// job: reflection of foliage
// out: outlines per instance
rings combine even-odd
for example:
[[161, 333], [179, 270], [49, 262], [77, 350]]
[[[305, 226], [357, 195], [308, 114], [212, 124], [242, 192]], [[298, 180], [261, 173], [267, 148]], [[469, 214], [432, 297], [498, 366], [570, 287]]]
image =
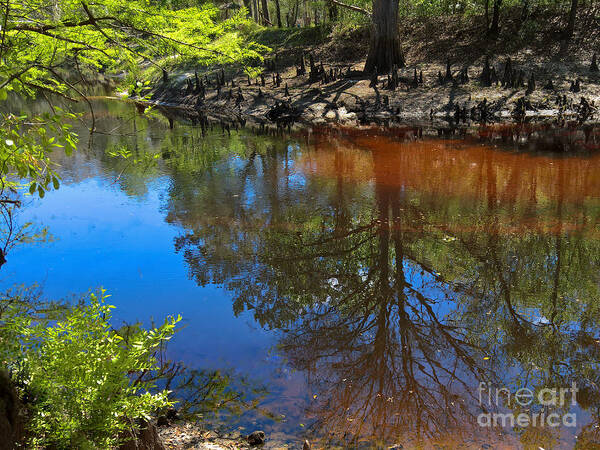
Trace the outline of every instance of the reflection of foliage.
[[[251, 136], [245, 131], [225, 133], [222, 129], [202, 129], [178, 124], [175, 130], [169, 130], [163, 116], [156, 109], [150, 114], [139, 115], [133, 105], [120, 102], [98, 102], [93, 104], [96, 111], [98, 132], [94, 134], [90, 149], [95, 157], [114, 181], [125, 192], [133, 197], [140, 197], [148, 193], [148, 186], [164, 174], [187, 177], [221, 162], [235, 154], [243, 159], [254, 153], [265, 153], [273, 138]], [[68, 173], [80, 169], [77, 164], [71, 169], [73, 162], [66, 159], [60, 161], [64, 171]]]
[[[483, 161], [483, 174], [467, 196], [438, 192], [445, 184], [460, 192], [464, 171], [449, 171], [457, 177], [418, 191], [398, 184], [396, 178], [418, 179], [408, 156], [395, 179], [387, 159], [373, 150], [374, 190], [365, 184], [348, 183], [346, 151], [334, 146], [331, 151], [287, 148], [220, 163], [190, 177], [177, 173], [171, 192], [168, 220], [182, 225], [187, 230], [176, 240], [176, 248], [182, 252], [197, 283], [220, 283], [234, 292], [234, 311], [251, 310], [260, 325], [285, 331], [281, 343], [293, 366], [305, 370], [320, 399], [309, 411], [319, 427], [334, 439], [377, 435], [388, 442], [406, 434], [434, 440], [475, 428], [472, 415], [477, 401], [471, 396], [480, 380], [515, 387], [530, 387], [569, 386], [572, 380], [583, 386], [579, 401], [586, 409], [600, 406], [597, 390], [597, 342], [600, 298], [597, 259], [600, 250], [587, 217], [597, 217], [598, 206], [593, 199], [583, 204], [572, 203], [579, 179], [570, 185], [569, 197], [561, 196], [561, 185], [544, 186], [553, 178], [535, 178], [539, 192], [554, 190], [558, 195], [538, 205], [530, 194], [505, 198], [497, 192], [498, 178], [505, 165]], [[301, 158], [311, 169], [326, 158], [331, 178], [305, 177], [294, 164]], [[528, 429], [521, 441], [552, 442], [552, 430]], [[519, 224], [541, 217], [542, 226], [525, 233]], [[434, 153], [431, 166], [440, 174], [440, 152]], [[419, 154], [423, 177], [429, 166], [425, 155]], [[466, 152], [459, 154], [467, 168], [471, 166]], [[447, 150], [447, 160], [453, 165], [452, 150]], [[582, 217], [575, 229], [568, 222]], [[527, 168], [533, 178], [541, 172]]]
[[26, 243], [43, 242], [48, 241], [48, 232], [47, 228], [37, 229], [31, 221], [20, 225], [17, 220], [18, 206], [6, 203], [0, 205], [0, 268], [6, 261], [5, 257], [15, 246]]
[[221, 415], [228, 418], [239, 416], [250, 410], [257, 408], [261, 400], [267, 393], [266, 389], [257, 387], [243, 377], [238, 375], [217, 370], [212, 371], [206, 370], [188, 370], [182, 364], [178, 364], [162, 374], [166, 389], [172, 391], [170, 397], [177, 401], [180, 413], [185, 416], [191, 416], [212, 422]]
[[[157, 355], [158, 365], [158, 370], [140, 372], [137, 376], [139, 380], [148, 383], [155, 383], [167, 391], [171, 400], [177, 403], [178, 413], [182, 416], [191, 419], [202, 419], [213, 423], [221, 416], [231, 419], [240, 416], [250, 410], [258, 409], [260, 401], [267, 393], [266, 388], [257, 385], [246, 377], [232, 371], [191, 369], [182, 362], [172, 362], [167, 357], [167, 345], [161, 345], [160, 350]], [[118, 330], [119, 335], [127, 344], [141, 329], [141, 323], [127, 325]]]
[[[160, 157], [160, 153], [152, 154], [148, 152], [143, 152], [136, 155], [126, 147], [120, 147], [116, 148], [110, 148], [106, 149], [106, 153], [109, 157], [119, 161], [122, 167], [114, 182], [119, 182], [123, 174], [127, 172], [128, 176], [131, 177], [136, 175], [146, 180], [148, 171], [157, 167], [157, 162]], [[131, 181], [126, 185], [129, 189], [131, 186]]]

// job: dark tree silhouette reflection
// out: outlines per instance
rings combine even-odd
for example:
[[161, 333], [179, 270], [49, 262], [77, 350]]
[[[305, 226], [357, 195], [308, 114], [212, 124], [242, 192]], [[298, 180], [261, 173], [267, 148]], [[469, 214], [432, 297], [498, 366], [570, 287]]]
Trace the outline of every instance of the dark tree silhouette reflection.
[[[475, 439], [505, 439], [477, 425], [477, 415], [488, 407], [478, 403], [478, 382], [516, 389], [570, 386], [575, 380], [582, 388], [577, 401], [587, 410], [598, 408], [598, 346], [600, 315], [600, 249], [596, 228], [600, 207], [596, 183], [586, 175], [595, 160], [536, 158], [490, 150], [474, 143], [404, 141], [391, 137], [346, 138], [328, 134], [314, 136], [310, 142], [277, 147], [277, 140], [262, 140], [243, 158], [231, 158], [202, 171], [175, 170], [168, 205], [168, 220], [185, 228], [175, 245], [189, 264], [190, 274], [199, 284], [218, 283], [234, 292], [234, 313], [250, 309], [261, 326], [281, 332], [280, 345], [293, 367], [304, 371], [316, 397], [307, 409], [314, 431], [332, 441], [464, 442]], [[563, 438], [569, 430], [529, 427], [518, 431], [515, 439], [544, 446]], [[523, 411], [507, 399], [500, 407]], [[578, 438], [594, 438], [591, 427]]]

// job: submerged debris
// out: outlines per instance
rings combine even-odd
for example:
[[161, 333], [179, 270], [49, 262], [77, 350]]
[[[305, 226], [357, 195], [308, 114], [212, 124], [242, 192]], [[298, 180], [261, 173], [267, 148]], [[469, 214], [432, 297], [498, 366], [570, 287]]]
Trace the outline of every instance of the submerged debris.
[[255, 431], [248, 435], [247, 439], [248, 443], [252, 446], [255, 446], [264, 444], [265, 440], [265, 435], [264, 431]]

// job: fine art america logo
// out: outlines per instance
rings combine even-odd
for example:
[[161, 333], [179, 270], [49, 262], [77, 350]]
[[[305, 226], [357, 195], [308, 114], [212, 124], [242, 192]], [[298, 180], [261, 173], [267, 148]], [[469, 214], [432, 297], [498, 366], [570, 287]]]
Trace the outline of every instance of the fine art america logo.
[[561, 414], [552, 411], [560, 410], [567, 411], [571, 407], [576, 405], [576, 395], [578, 391], [577, 385], [574, 381], [570, 388], [542, 388], [537, 393], [527, 388], [521, 388], [513, 392], [506, 387], [500, 388], [492, 387], [489, 383], [481, 382], [479, 386], [479, 405], [487, 410], [490, 407], [499, 407], [503, 404], [510, 407], [524, 408], [528, 412], [510, 413], [487, 412], [479, 414], [477, 420], [479, 425], [483, 427], [516, 427], [546, 427], [557, 427], [561, 426], [576, 427], [576, 413], [568, 412]]

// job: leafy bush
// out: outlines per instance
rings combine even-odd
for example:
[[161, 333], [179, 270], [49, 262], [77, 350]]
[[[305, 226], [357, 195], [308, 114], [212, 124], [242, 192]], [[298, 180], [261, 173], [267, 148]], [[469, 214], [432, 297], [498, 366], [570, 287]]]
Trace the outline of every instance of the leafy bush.
[[140, 328], [125, 340], [110, 326], [111, 310], [115, 307], [105, 304], [106, 296], [103, 290], [101, 296], [91, 295], [89, 303], [69, 308], [62, 318], [50, 323], [34, 318], [32, 314], [7, 309], [0, 319], [0, 355], [28, 403], [30, 416], [28, 445], [35, 447], [74, 448], [109, 448], [115, 445], [126, 430], [134, 430], [138, 419], [147, 419], [155, 410], [171, 405], [165, 390], [157, 392], [152, 382], [144, 380], [143, 375], [158, 369], [156, 355], [161, 345], [171, 337], [180, 318], [167, 318], [162, 326], [148, 330]]

